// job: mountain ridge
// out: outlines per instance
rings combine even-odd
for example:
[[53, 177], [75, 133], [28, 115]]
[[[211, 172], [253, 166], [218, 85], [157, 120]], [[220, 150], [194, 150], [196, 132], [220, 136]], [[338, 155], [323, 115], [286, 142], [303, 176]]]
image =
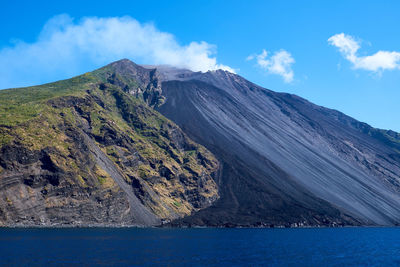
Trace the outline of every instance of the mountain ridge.
[[[7, 226], [63, 225], [82, 226], [94, 225], [146, 226], [157, 225], [208, 206], [219, 197], [215, 183], [211, 177], [217, 174], [218, 163], [210, 152], [193, 142], [176, 125], [149, 107], [152, 97], [142, 97], [147, 90], [156, 90], [157, 86], [146, 84], [152, 82], [146, 70], [140, 73], [141, 77], [122, 80], [109, 65], [96, 71], [70, 79], [31, 88], [0, 91], [0, 193], [0, 224]], [[129, 90], [134, 90], [136, 95], [132, 96]]]
[[[235, 74], [221, 70], [202, 73], [165, 66], [142, 66], [123, 59], [89, 73], [67, 80], [35, 87], [0, 91], [0, 185], [0, 221], [15, 223], [49, 224], [52, 215], [56, 223], [76, 223], [79, 213], [87, 214], [81, 225], [96, 224], [112, 221], [111, 225], [133, 225], [155, 225], [168, 222], [170, 226], [326, 226], [349, 225], [397, 225], [400, 219], [400, 199], [398, 195], [400, 182], [400, 135], [394, 131], [376, 129], [335, 110], [324, 108], [295, 95], [275, 92], [261, 87]], [[106, 205], [86, 204], [94, 199], [89, 195], [76, 201], [76, 193], [84, 195], [79, 180], [71, 184], [78, 188], [76, 192], [65, 193], [64, 201], [80, 203], [80, 210], [69, 207], [66, 220], [61, 207], [49, 217], [49, 208], [42, 202], [36, 203], [43, 218], [24, 219], [24, 212], [12, 210], [13, 203], [18, 203], [17, 191], [28, 193], [31, 189], [45, 201], [47, 191], [63, 192], [51, 179], [55, 174], [61, 182], [74, 172], [66, 172], [60, 156], [54, 157], [54, 151], [65, 145], [65, 139], [70, 146], [85, 145], [80, 160], [86, 157], [91, 170], [85, 172], [91, 182], [92, 192], [105, 201], [100, 192], [105, 190], [96, 180], [113, 185], [106, 190], [114, 190]], [[64, 133], [69, 127], [60, 128], [60, 121], [71, 123], [74, 139], [68, 136], [49, 147], [41, 147], [40, 153], [27, 163], [20, 157], [33, 151], [20, 148], [28, 139], [34, 147], [49, 141], [46, 135]], [[39, 176], [29, 180], [30, 175], [22, 173], [11, 185], [4, 182], [5, 174], [34, 166], [39, 170]], [[137, 209], [139, 217], [123, 215], [118, 210]], [[48, 133], [38, 133], [31, 129], [40, 122]], [[94, 219], [90, 212], [97, 210], [110, 215]], [[11, 157], [7, 146], [11, 143], [16, 145]], [[132, 162], [138, 152], [144, 163]], [[138, 150], [138, 142], [153, 150]], [[18, 204], [21, 209], [31, 202], [24, 201]], [[158, 155], [165, 155], [161, 164]], [[179, 173], [185, 173], [185, 179]]]

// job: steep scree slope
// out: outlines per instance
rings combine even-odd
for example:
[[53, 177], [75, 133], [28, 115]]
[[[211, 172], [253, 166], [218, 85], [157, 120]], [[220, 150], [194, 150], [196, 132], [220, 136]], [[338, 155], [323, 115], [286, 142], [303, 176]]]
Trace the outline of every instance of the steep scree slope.
[[[320, 107], [294, 95], [274, 92], [260, 87], [234, 74], [220, 70], [206, 73], [194, 72], [162, 66], [139, 66], [128, 60], [121, 60], [95, 71], [67, 80], [35, 87], [14, 89], [0, 91], [0, 225], [50, 225], [61, 224], [84, 225], [155, 225], [172, 220], [172, 225], [245, 226], [298, 225], [398, 225], [400, 221], [400, 135], [394, 132], [377, 129], [353, 119], [337, 111]], [[171, 119], [174, 123], [160, 115], [157, 111]]]
[[262, 88], [234, 74], [220, 70], [204, 73], [187, 73], [181, 74], [166, 69], [167, 74], [162, 85], [162, 95], [166, 98], [165, 103], [157, 108], [163, 114], [175, 122], [194, 140], [205, 146], [213, 152], [221, 162], [223, 167], [221, 179], [218, 181], [221, 197], [214, 205], [191, 216], [175, 222], [177, 224], [224, 225], [302, 225], [333, 225], [337, 224], [370, 225], [397, 225], [400, 221], [400, 139], [398, 133], [376, 129], [355, 120], [337, 111], [317, 106], [297, 96], [283, 93], [278, 93]]

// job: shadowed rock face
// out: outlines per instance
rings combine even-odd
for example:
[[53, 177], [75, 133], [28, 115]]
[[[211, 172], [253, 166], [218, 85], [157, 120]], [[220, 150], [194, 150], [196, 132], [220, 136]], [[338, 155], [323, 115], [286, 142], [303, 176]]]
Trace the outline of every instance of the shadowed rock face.
[[399, 193], [400, 171], [400, 139], [398, 133], [376, 129], [355, 120], [337, 111], [320, 107], [294, 95], [273, 92], [251, 83], [239, 76], [225, 71], [205, 72], [171, 76], [162, 84], [162, 91], [167, 101], [157, 109], [163, 114], [175, 122], [191, 137], [208, 148], [219, 158], [223, 165], [221, 180], [218, 181], [222, 198], [211, 207], [200, 212], [191, 217], [175, 222], [179, 224], [232, 224], [236, 225], [304, 223], [309, 224], [336, 224], [395, 225], [400, 222], [400, 197]]

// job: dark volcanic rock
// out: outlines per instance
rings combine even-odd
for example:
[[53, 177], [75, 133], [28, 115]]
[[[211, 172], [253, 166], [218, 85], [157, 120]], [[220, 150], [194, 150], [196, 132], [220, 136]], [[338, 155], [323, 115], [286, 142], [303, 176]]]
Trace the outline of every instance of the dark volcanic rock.
[[274, 92], [260, 87], [234, 74], [220, 70], [204, 73], [161, 66], [139, 66], [128, 60], [121, 60], [89, 73], [70, 79], [40, 86], [0, 91], [0, 225], [153, 225], [164, 224], [182, 226], [203, 225], [229, 227], [241, 226], [262, 227], [278, 227], [362, 225], [398, 225], [400, 221], [400, 135], [396, 132], [377, 129], [353, 119], [337, 111], [320, 107], [294, 95]]
[[395, 132], [375, 129], [336, 111], [317, 106], [295, 95], [274, 92], [257, 86], [234, 74], [220, 70], [211, 72], [186, 74], [184, 77], [176, 75], [163, 83], [162, 87], [166, 102], [158, 108], [160, 112], [175, 122], [191, 137], [211, 150], [219, 159], [223, 165], [221, 178], [218, 182], [222, 197], [213, 206], [185, 219], [176, 222], [176, 224], [222, 225], [226, 223], [251, 226], [262, 224], [282, 225], [294, 223], [308, 225], [358, 224], [369, 225], [397, 225], [400, 221], [400, 198], [399, 193], [400, 171], [399, 150], [400, 140]]

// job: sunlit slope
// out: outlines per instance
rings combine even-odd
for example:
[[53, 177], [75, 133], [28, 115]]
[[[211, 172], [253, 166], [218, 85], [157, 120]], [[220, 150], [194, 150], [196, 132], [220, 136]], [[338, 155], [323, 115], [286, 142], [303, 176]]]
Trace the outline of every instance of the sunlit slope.
[[[154, 225], [190, 214], [209, 205], [218, 198], [218, 190], [212, 176], [216, 175], [218, 163], [214, 156], [204, 148], [190, 140], [176, 125], [149, 107], [146, 101], [150, 91], [154, 91], [148, 81], [131, 76], [128, 80], [120, 70], [127, 61], [120, 61], [93, 72], [66, 80], [34, 87], [0, 90], [0, 225], [59, 225]], [[147, 71], [129, 61], [130, 65], [143, 71], [143, 75], [149, 75]]]

